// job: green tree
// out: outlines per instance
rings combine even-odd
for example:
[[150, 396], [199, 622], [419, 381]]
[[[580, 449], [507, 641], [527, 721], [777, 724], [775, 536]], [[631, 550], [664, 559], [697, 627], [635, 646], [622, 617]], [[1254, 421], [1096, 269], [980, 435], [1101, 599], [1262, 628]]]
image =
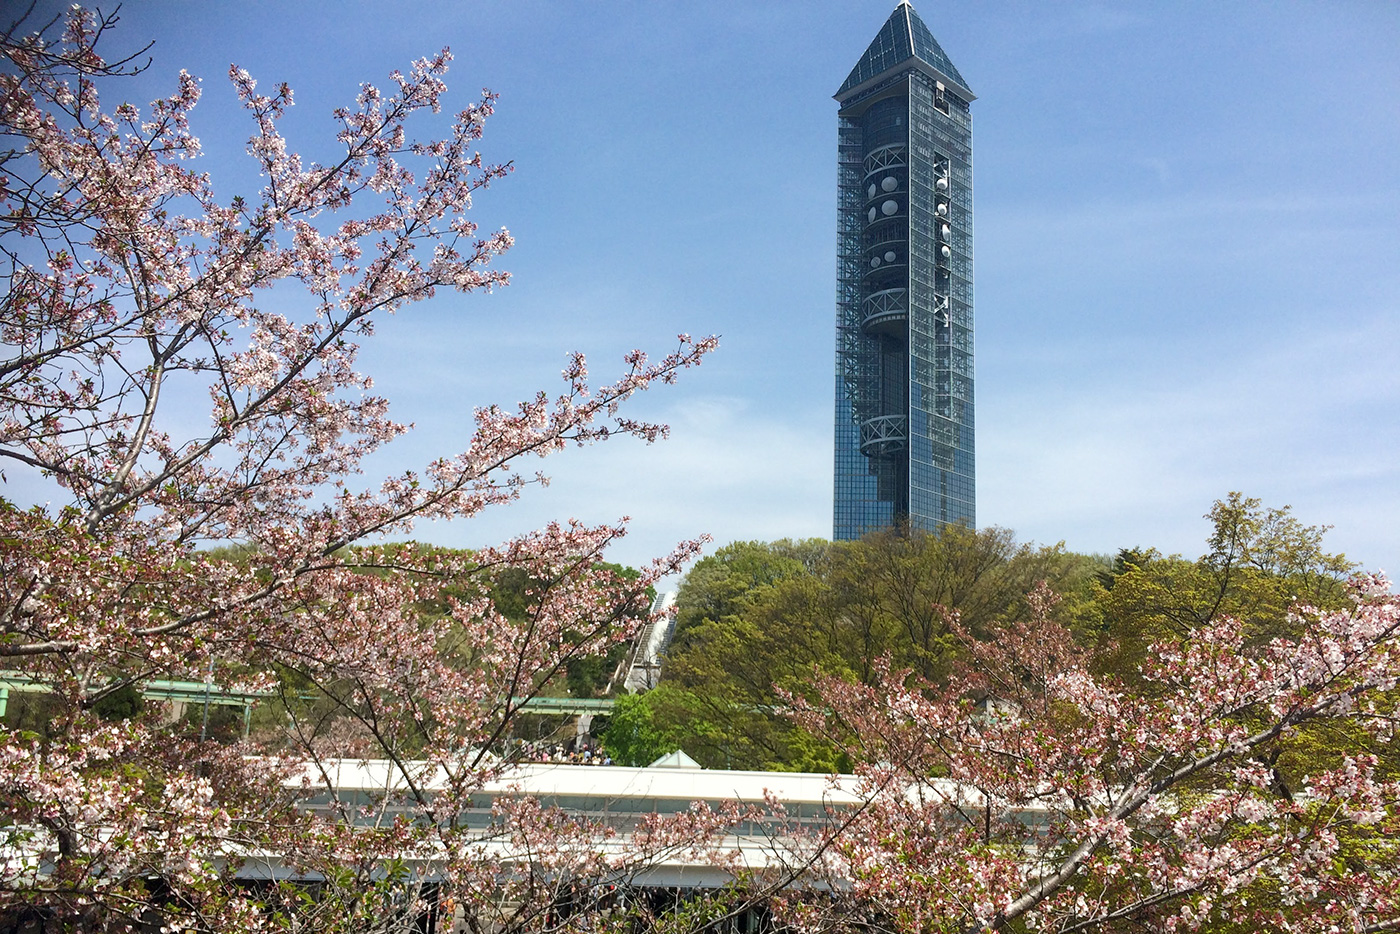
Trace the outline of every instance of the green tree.
[[1301, 524], [1287, 507], [1266, 509], [1259, 500], [1233, 492], [1215, 503], [1205, 517], [1213, 523], [1205, 554], [1195, 561], [1138, 549], [1121, 551], [1110, 580], [1099, 580], [1095, 599], [1101, 614], [1099, 667], [1132, 679], [1148, 644], [1166, 637], [1185, 638], [1227, 615], [1244, 621], [1254, 639], [1263, 640], [1290, 631], [1289, 611], [1297, 602], [1329, 610], [1347, 605], [1346, 580], [1357, 567], [1343, 555], [1326, 552], [1321, 543], [1329, 526]]
[[[1114, 675], [1130, 687], [1150, 691], [1140, 675], [1152, 645], [1175, 642], [1186, 648], [1201, 634], [1227, 617], [1242, 621], [1249, 644], [1257, 646], [1277, 637], [1298, 638], [1306, 635], [1290, 609], [1299, 604], [1340, 611], [1351, 606], [1346, 581], [1356, 566], [1343, 555], [1329, 553], [1322, 545], [1328, 526], [1302, 524], [1287, 508], [1264, 507], [1260, 500], [1233, 492], [1215, 503], [1205, 516], [1212, 522], [1205, 553], [1195, 561], [1138, 548], [1121, 551], [1111, 572], [1095, 582], [1100, 634], [1093, 664], [1098, 672]], [[1302, 776], [1339, 765], [1344, 757], [1364, 753], [1377, 758], [1377, 773], [1388, 778], [1400, 774], [1400, 742], [1378, 738], [1349, 720], [1329, 720], [1309, 724], [1255, 750], [1255, 760], [1271, 771], [1273, 793], [1290, 799], [1301, 790]], [[1381, 713], [1395, 713], [1397, 697], [1393, 691], [1376, 693], [1373, 702]]]
[[838, 755], [829, 744], [819, 743], [776, 711], [780, 689], [805, 695], [816, 671], [849, 672], [839, 641], [847, 628], [835, 617], [829, 589], [821, 578], [803, 575], [755, 588], [723, 619], [702, 621], [691, 628], [685, 645], [669, 650], [660, 689], [648, 694], [659, 720], [684, 740], [685, 750], [707, 767], [817, 771], [831, 771]]
[[695, 564], [685, 577], [677, 595], [676, 640], [683, 641], [690, 629], [704, 620], [720, 620], [734, 613], [738, 606], [749, 599], [755, 589], [786, 579], [805, 575], [820, 567], [829, 544], [819, 540], [794, 541], [784, 540], [775, 543], [735, 542], [725, 546]]
[[[936, 535], [920, 532], [910, 534], [880, 533], [846, 545], [835, 553], [828, 580], [843, 616], [863, 631], [885, 631], [885, 638], [870, 641], [877, 654], [892, 653], [900, 664], [909, 666], [929, 678], [943, 678], [953, 657], [955, 643], [949, 627], [950, 612], [956, 613], [960, 624], [978, 636], [987, 636], [1007, 621], [1025, 616], [1024, 595], [1043, 579], [1059, 592], [1082, 592], [1097, 565], [1094, 559], [1064, 551], [1063, 545], [1043, 546], [1016, 543], [1013, 531], [996, 527], [977, 530], [952, 525]], [[866, 669], [874, 654], [859, 662]]]
[[637, 767], [646, 765], [658, 758], [678, 748], [671, 734], [657, 726], [647, 694], [623, 694], [616, 698], [606, 729], [602, 733], [603, 748], [618, 764]]
[[812, 737], [778, 712], [785, 694], [808, 696], [817, 673], [869, 683], [879, 659], [888, 656], [930, 678], [943, 677], [957, 654], [951, 623], [956, 610], [964, 626], [982, 634], [1025, 613], [1024, 594], [1042, 578], [1067, 594], [1085, 594], [1101, 562], [1054, 547], [1018, 546], [1009, 530], [949, 528], [940, 535], [878, 535], [859, 542], [735, 543], [698, 565], [682, 586], [682, 596], [689, 594], [687, 627], [668, 652], [663, 684], [677, 689], [667, 702], [654, 701], [657, 720], [685, 739], [687, 751], [706, 765], [830, 772], [845, 761], [830, 737]]

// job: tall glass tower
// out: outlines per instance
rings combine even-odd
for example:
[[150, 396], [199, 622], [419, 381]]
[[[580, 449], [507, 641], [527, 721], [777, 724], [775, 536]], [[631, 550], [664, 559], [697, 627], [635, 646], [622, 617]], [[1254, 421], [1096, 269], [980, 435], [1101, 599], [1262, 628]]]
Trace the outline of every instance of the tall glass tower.
[[839, 104], [838, 181], [838, 291], [835, 390], [835, 458], [834, 539], [855, 539], [875, 530], [899, 526], [936, 532], [947, 524], [975, 525], [972, 191], [970, 89], [913, 8], [901, 1], [834, 96]]

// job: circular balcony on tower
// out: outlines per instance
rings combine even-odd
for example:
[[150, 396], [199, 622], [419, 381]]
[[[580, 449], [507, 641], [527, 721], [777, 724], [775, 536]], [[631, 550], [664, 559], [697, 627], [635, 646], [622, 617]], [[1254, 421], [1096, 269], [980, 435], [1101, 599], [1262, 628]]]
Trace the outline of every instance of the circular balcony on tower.
[[882, 198], [898, 194], [906, 190], [906, 175], [902, 166], [894, 168], [877, 170], [868, 174], [864, 181], [867, 203], [877, 202]]
[[902, 219], [907, 217], [903, 193], [897, 191], [891, 194], [881, 192], [873, 199], [867, 201], [866, 218], [867, 229], [891, 219]]
[[862, 304], [862, 328], [866, 334], [905, 338], [907, 333], [908, 307], [908, 293], [906, 288], [892, 288], [873, 293], [865, 298]]
[[861, 453], [869, 457], [877, 457], [897, 453], [907, 448], [908, 444], [907, 418], [902, 415], [883, 415], [865, 420], [861, 425]]
[[896, 251], [901, 257], [907, 249], [908, 233], [908, 226], [905, 218], [897, 215], [888, 219], [883, 218], [873, 225], [867, 224], [863, 234], [865, 256], [867, 261], [892, 250]]
[[906, 169], [906, 146], [901, 142], [879, 147], [864, 156], [863, 163], [867, 180], [879, 173]]
[[870, 294], [906, 286], [908, 280], [907, 265], [904, 255], [906, 251], [902, 244], [885, 247], [879, 246], [867, 251], [863, 277], [865, 291]]

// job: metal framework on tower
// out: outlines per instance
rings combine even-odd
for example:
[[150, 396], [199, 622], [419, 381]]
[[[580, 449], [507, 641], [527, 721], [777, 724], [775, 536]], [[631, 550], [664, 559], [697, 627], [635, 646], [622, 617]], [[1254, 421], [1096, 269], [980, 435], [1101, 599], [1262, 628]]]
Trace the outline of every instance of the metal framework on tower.
[[853, 539], [883, 528], [904, 527], [936, 532], [947, 524], [975, 525], [975, 465], [973, 380], [971, 90], [911, 6], [900, 2], [835, 96], [840, 106], [838, 146], [838, 292], [836, 374], [834, 539]]

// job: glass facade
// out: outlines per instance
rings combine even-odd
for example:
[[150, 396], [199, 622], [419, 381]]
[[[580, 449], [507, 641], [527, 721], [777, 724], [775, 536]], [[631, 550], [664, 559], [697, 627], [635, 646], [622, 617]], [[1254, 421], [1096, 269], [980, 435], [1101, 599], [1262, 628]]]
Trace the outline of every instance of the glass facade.
[[897, 525], [934, 532], [949, 524], [975, 525], [975, 475], [973, 359], [971, 100], [975, 97], [909, 3], [899, 4], [838, 92], [838, 274], [835, 433], [834, 539], [851, 539]]

